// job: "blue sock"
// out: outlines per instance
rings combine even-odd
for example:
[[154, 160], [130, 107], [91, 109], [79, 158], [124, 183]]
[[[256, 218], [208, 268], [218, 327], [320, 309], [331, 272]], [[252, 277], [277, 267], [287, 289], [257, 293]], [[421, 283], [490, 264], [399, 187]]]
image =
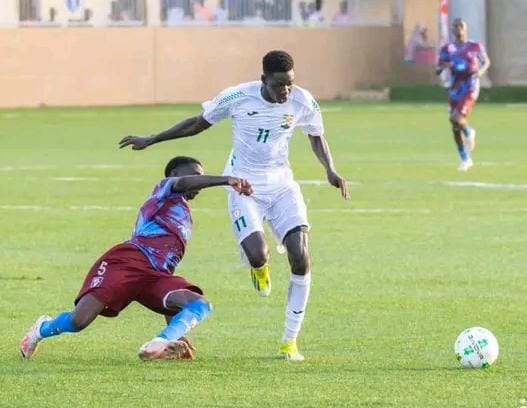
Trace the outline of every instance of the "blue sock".
[[62, 312], [57, 316], [53, 319], [49, 321], [45, 321], [40, 328], [40, 335], [44, 338], [53, 336], [58, 335], [64, 332], [77, 332], [80, 330], [72, 324], [71, 319], [71, 312]]
[[457, 148], [459, 155], [460, 156], [462, 161], [465, 161], [469, 159], [469, 156], [464, 146], [458, 146]]
[[472, 130], [472, 129], [467, 123], [464, 127], [460, 127], [461, 132], [462, 132], [465, 137], [469, 137], [470, 133]]
[[172, 318], [170, 322], [158, 336], [170, 340], [176, 340], [182, 337], [196, 325], [208, 316], [212, 310], [211, 304], [203, 300], [197, 300], [187, 304], [183, 309]]

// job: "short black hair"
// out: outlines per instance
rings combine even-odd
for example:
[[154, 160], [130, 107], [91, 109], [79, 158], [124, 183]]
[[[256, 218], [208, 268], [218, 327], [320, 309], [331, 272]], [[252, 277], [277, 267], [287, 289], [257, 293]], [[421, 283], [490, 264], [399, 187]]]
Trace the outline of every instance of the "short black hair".
[[263, 72], [266, 74], [271, 74], [277, 72], [287, 72], [293, 69], [294, 63], [292, 56], [286, 52], [278, 50], [274, 50], [267, 53], [263, 58], [262, 62], [263, 68]]
[[173, 158], [166, 164], [165, 171], [164, 170], [165, 176], [165, 177], [169, 177], [172, 171], [176, 168], [182, 165], [189, 164], [193, 163], [202, 166], [201, 162], [198, 160], [194, 158], [186, 156], [178, 156]]

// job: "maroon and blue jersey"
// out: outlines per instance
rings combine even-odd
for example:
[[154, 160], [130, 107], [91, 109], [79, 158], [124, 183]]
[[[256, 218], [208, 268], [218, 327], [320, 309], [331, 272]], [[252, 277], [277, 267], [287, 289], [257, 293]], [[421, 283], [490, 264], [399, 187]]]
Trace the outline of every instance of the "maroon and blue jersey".
[[439, 55], [439, 63], [451, 63], [450, 73], [451, 71], [452, 83], [449, 92], [450, 99], [456, 101], [469, 97], [475, 100], [479, 94], [479, 79], [476, 74], [486, 58], [486, 52], [483, 45], [479, 43], [471, 41], [462, 43], [452, 42], [445, 45], [441, 48]]
[[172, 178], [164, 178], [156, 187], [140, 209], [130, 243], [136, 245], [147, 258], [155, 270], [172, 273], [183, 257], [186, 245], [191, 236], [192, 226], [191, 212], [184, 194], [172, 192]]

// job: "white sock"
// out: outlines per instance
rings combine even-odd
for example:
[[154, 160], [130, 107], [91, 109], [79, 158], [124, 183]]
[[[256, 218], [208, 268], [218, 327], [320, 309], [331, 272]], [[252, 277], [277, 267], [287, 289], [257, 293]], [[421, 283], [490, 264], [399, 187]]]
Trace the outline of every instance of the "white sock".
[[310, 291], [311, 279], [311, 273], [304, 275], [297, 275], [291, 274], [285, 317], [285, 323], [284, 332], [282, 337], [282, 341], [285, 342], [296, 339], [301, 328], [302, 323], [304, 319], [305, 311]]

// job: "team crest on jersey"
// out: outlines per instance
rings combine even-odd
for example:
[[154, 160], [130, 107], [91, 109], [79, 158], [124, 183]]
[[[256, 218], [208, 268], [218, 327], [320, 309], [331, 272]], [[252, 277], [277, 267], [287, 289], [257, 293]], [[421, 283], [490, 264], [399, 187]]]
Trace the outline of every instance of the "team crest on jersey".
[[294, 117], [293, 115], [285, 114], [284, 113], [282, 120], [281, 128], [285, 129], [289, 129], [292, 125]]
[[98, 276], [93, 278], [92, 277], [91, 285], [90, 283], [90, 288], [94, 288], [100, 286], [104, 278], [100, 276]]

